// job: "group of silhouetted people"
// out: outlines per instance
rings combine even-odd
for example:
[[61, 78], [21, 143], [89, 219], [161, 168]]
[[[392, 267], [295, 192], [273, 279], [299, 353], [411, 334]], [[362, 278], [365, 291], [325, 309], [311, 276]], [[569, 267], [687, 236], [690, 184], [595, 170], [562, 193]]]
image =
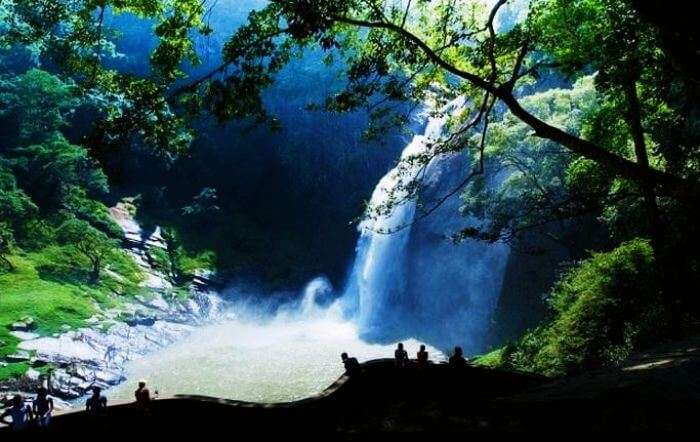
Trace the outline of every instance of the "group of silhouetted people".
[[[420, 369], [427, 367], [431, 362], [429, 358], [429, 353], [426, 349], [425, 345], [420, 345], [419, 350], [416, 354], [415, 362], [410, 359], [403, 343], [398, 343], [394, 353], [394, 364], [396, 368], [405, 368], [410, 366], [414, 366]], [[455, 346], [452, 354], [449, 358], [447, 364], [451, 367], [466, 367], [468, 363], [463, 354], [463, 349], [459, 346]], [[341, 357], [347, 374], [351, 376], [361, 372], [361, 366], [355, 357], [350, 357], [344, 352]]]
[[[13, 430], [21, 430], [27, 428], [33, 424], [40, 428], [45, 428], [50, 425], [55, 403], [44, 386], [37, 389], [37, 395], [31, 405], [27, 404], [23, 396], [18, 394], [14, 396], [10, 406], [6, 408], [0, 416], [0, 421], [10, 425]], [[394, 364], [396, 368], [402, 369], [410, 366], [414, 366], [420, 369], [427, 367], [431, 362], [425, 345], [420, 345], [419, 350], [416, 354], [415, 364], [409, 357], [403, 343], [399, 343], [394, 353]], [[97, 386], [92, 386], [92, 394], [85, 404], [85, 410], [90, 416], [95, 417], [103, 415], [107, 409], [107, 399], [102, 393], [102, 389]], [[150, 391], [147, 387], [145, 381], [140, 381], [134, 395], [138, 408], [145, 416], [151, 412], [152, 399]], [[362, 369], [357, 359], [344, 352], [341, 357], [346, 373], [351, 376], [361, 373]], [[457, 346], [447, 362], [450, 367], [466, 367], [467, 363], [461, 347]], [[6, 420], [10, 417], [11, 421]]]
[[[48, 390], [44, 387], [40, 387], [37, 391], [37, 397], [33, 400], [31, 405], [27, 404], [24, 397], [18, 394], [13, 397], [10, 406], [6, 408], [0, 416], [0, 421], [9, 425], [14, 429], [19, 430], [27, 428], [33, 424], [42, 428], [48, 427], [50, 423], [54, 407], [54, 402], [52, 397], [48, 395]], [[11, 421], [6, 420], [10, 417]]]
[[[49, 395], [47, 387], [40, 387], [37, 391], [37, 396], [32, 401], [30, 406], [22, 395], [18, 394], [13, 397], [10, 406], [5, 409], [0, 416], [0, 422], [7, 424], [14, 430], [22, 430], [34, 426], [41, 428], [46, 428], [50, 426], [54, 405], [54, 399]], [[90, 417], [94, 418], [104, 415], [107, 409], [107, 398], [102, 393], [102, 389], [98, 386], [93, 386], [91, 396], [85, 401], [85, 410]], [[140, 411], [145, 415], [150, 414], [152, 399], [151, 394], [144, 381], [139, 381], [137, 389], [134, 393], [136, 403]]]

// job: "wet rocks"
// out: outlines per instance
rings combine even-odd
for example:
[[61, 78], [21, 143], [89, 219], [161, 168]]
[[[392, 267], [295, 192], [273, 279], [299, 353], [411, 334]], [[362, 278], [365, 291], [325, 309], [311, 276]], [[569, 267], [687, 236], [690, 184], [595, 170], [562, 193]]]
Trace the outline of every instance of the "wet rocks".
[[133, 327], [141, 325], [142, 326], [147, 326], [149, 327], [154, 325], [156, 321], [155, 317], [150, 316], [146, 316], [138, 315], [125, 321], [129, 326]]
[[29, 352], [23, 351], [17, 351], [16, 353], [5, 356], [5, 361], [9, 363], [16, 362], [26, 362], [30, 360], [31, 356]]
[[[11, 335], [22, 341], [25, 340], [29, 340], [38, 338], [40, 336], [39, 334], [25, 331], [11, 331], [10, 334]], [[1, 346], [3, 344], [1, 343], [0, 343]]]
[[16, 332], [29, 332], [35, 328], [35, 323], [33, 318], [29, 317], [25, 317], [20, 320], [10, 325], [10, 330]]
[[124, 248], [146, 275], [146, 279], [142, 284], [149, 293], [121, 305], [118, 309], [104, 310], [98, 308], [98, 313], [84, 322], [86, 326], [76, 330], [66, 325], [51, 336], [42, 336], [33, 331], [36, 327], [33, 318], [26, 317], [11, 325], [11, 334], [19, 340], [15, 354], [5, 357], [3, 362], [26, 362], [31, 366], [25, 376], [5, 382], [0, 387], [4, 391], [33, 391], [42, 384], [48, 385], [54, 396], [70, 400], [83, 396], [94, 386], [105, 388], [119, 384], [125, 380], [124, 369], [126, 363], [182, 339], [192, 331], [195, 325], [214, 320], [223, 310], [221, 298], [206, 283], [215, 277], [212, 273], [202, 272], [197, 283], [191, 284], [188, 299], [179, 299], [173, 295], [173, 286], [166, 276], [151, 265], [148, 258], [148, 248], [162, 248], [166, 246], [159, 228], [150, 234], [145, 233], [133, 218], [131, 204], [121, 203], [110, 210], [113, 219], [121, 226], [125, 236]]
[[[119, 384], [126, 379], [123, 370], [126, 363], [179, 340], [190, 334], [194, 327], [189, 321], [192, 315], [180, 313], [175, 313], [165, 319], [158, 319], [144, 312], [132, 321], [114, 321], [109, 328], [103, 330], [87, 327], [66, 332], [56, 337], [41, 337], [24, 341], [18, 344], [17, 356], [13, 361], [31, 362], [33, 368], [32, 379], [47, 383], [54, 395], [69, 400], [88, 394], [93, 385], [105, 388]], [[36, 368], [43, 365], [51, 367], [47, 375], [40, 375]]]

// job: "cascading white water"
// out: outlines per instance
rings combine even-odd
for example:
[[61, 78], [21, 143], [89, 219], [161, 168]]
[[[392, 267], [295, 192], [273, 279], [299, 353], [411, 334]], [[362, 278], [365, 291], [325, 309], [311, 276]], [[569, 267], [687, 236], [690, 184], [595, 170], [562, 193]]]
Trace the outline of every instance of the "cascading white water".
[[333, 293], [333, 288], [330, 282], [326, 277], [321, 276], [313, 279], [304, 288], [300, 311], [303, 316], [310, 316], [316, 314], [320, 311], [319, 300], [324, 297], [328, 297]]
[[[360, 235], [356, 249], [356, 257], [344, 295], [346, 308], [356, 319], [362, 337], [384, 343], [415, 336], [442, 348], [461, 345], [469, 352], [480, 351], [498, 299], [509, 248], [501, 244], [491, 245], [469, 240], [456, 245], [447, 238], [469, 222], [459, 215], [459, 198], [455, 197], [442, 205], [428, 217], [415, 224], [416, 199], [404, 200], [387, 215], [365, 220], [359, 225]], [[406, 185], [418, 179], [421, 183], [420, 198], [425, 201], [436, 200], [449, 191], [471, 170], [470, 158], [456, 154], [437, 156], [425, 167], [412, 160], [423, 155], [432, 156], [435, 143], [441, 136], [450, 111], [464, 104], [458, 99], [448, 105], [436, 116], [429, 118], [424, 134], [415, 136], [402, 153], [401, 162], [381, 179], [373, 193], [370, 205], [377, 208], [385, 205], [390, 198], [400, 202], [405, 195]]]
[[[307, 284], [299, 301], [291, 301], [268, 309], [260, 296], [229, 304], [221, 322], [195, 330], [187, 339], [128, 365], [128, 379], [144, 378], [165, 394], [205, 394], [257, 401], [277, 401], [298, 399], [321, 391], [341, 374], [340, 352], [346, 351], [362, 360], [391, 356], [395, 342], [402, 340], [411, 354], [425, 341], [434, 361], [444, 357], [438, 350], [461, 344], [468, 353], [480, 352], [498, 298], [508, 252], [507, 246], [470, 241], [455, 245], [446, 237], [464, 226], [465, 219], [458, 214], [460, 201], [454, 197], [429, 216], [414, 224], [418, 206], [414, 200], [406, 200], [387, 215], [364, 221], [359, 227], [360, 233], [352, 272], [342, 296], [332, 303], [333, 287], [326, 277], [317, 277]], [[420, 197], [422, 201], [436, 200], [461, 181], [471, 166], [469, 157], [455, 154], [435, 157], [425, 168], [410, 160], [422, 155], [431, 155], [435, 140], [441, 136], [450, 108], [462, 105], [457, 100], [437, 116], [429, 118], [424, 134], [415, 136], [402, 153], [402, 162], [383, 177], [372, 194], [371, 203], [376, 208], [391, 198], [402, 199], [406, 185], [416, 179], [421, 181]], [[133, 386], [133, 381], [110, 393], [115, 399], [130, 399]], [[230, 293], [229, 299], [247, 299], [236, 293]]]
[[[390, 215], [365, 220], [359, 225], [360, 236], [356, 250], [357, 256], [351, 278], [350, 288], [345, 295], [355, 300], [357, 322], [366, 334], [372, 334], [372, 330], [377, 327], [384, 329], [390, 327], [391, 315], [387, 315], [388, 301], [397, 301], [405, 291], [406, 277], [406, 246], [410, 236], [410, 227], [406, 227], [412, 222], [415, 212], [416, 201], [412, 199], [406, 199], [393, 209]], [[422, 169], [419, 163], [410, 160], [429, 153], [431, 144], [440, 136], [447, 117], [443, 115], [429, 119], [424, 135], [416, 135], [403, 151], [398, 166], [388, 172], [379, 182], [371, 195], [370, 206], [377, 207], [387, 204], [390, 199], [400, 201], [406, 197], [406, 186], [417, 178]]]

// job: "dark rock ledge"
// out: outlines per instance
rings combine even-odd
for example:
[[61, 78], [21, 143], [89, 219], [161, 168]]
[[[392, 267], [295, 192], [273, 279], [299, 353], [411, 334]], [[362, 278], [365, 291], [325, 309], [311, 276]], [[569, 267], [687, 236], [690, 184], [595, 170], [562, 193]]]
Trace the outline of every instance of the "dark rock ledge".
[[82, 412], [66, 413], [55, 418], [52, 432], [70, 434], [84, 434], [91, 429], [100, 434], [169, 434], [208, 433], [238, 435], [247, 434], [335, 431], [352, 433], [370, 431], [514, 431], [560, 432], [676, 430], [693, 429], [700, 403], [700, 338], [666, 345], [632, 358], [622, 367], [597, 371], [574, 377], [553, 381], [536, 376], [478, 367], [454, 369], [442, 364], [433, 365], [424, 370], [396, 370], [389, 359], [363, 363], [363, 374], [352, 378], [342, 377], [318, 396], [287, 403], [253, 403], [207, 397], [180, 395], [155, 401], [149, 414], [145, 414], [132, 404], [112, 405], [105, 416], [93, 419]]

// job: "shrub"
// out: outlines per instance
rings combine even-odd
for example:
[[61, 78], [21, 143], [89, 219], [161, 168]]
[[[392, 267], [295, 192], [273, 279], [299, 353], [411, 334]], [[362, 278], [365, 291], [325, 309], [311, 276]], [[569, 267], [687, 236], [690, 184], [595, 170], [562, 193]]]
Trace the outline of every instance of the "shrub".
[[24, 250], [37, 250], [55, 243], [56, 235], [55, 229], [50, 223], [45, 220], [39, 219], [32, 219], [23, 225], [19, 235], [21, 239], [20, 244]]
[[658, 339], [667, 327], [667, 312], [660, 296], [655, 276], [653, 251], [647, 240], [635, 239], [621, 245], [611, 252], [594, 254], [565, 273], [553, 289], [548, 299], [552, 314], [552, 321], [525, 334], [516, 345], [508, 349], [502, 349], [499, 355], [502, 366], [550, 375], [562, 375], [605, 366], [618, 364], [626, 358], [632, 350]]

